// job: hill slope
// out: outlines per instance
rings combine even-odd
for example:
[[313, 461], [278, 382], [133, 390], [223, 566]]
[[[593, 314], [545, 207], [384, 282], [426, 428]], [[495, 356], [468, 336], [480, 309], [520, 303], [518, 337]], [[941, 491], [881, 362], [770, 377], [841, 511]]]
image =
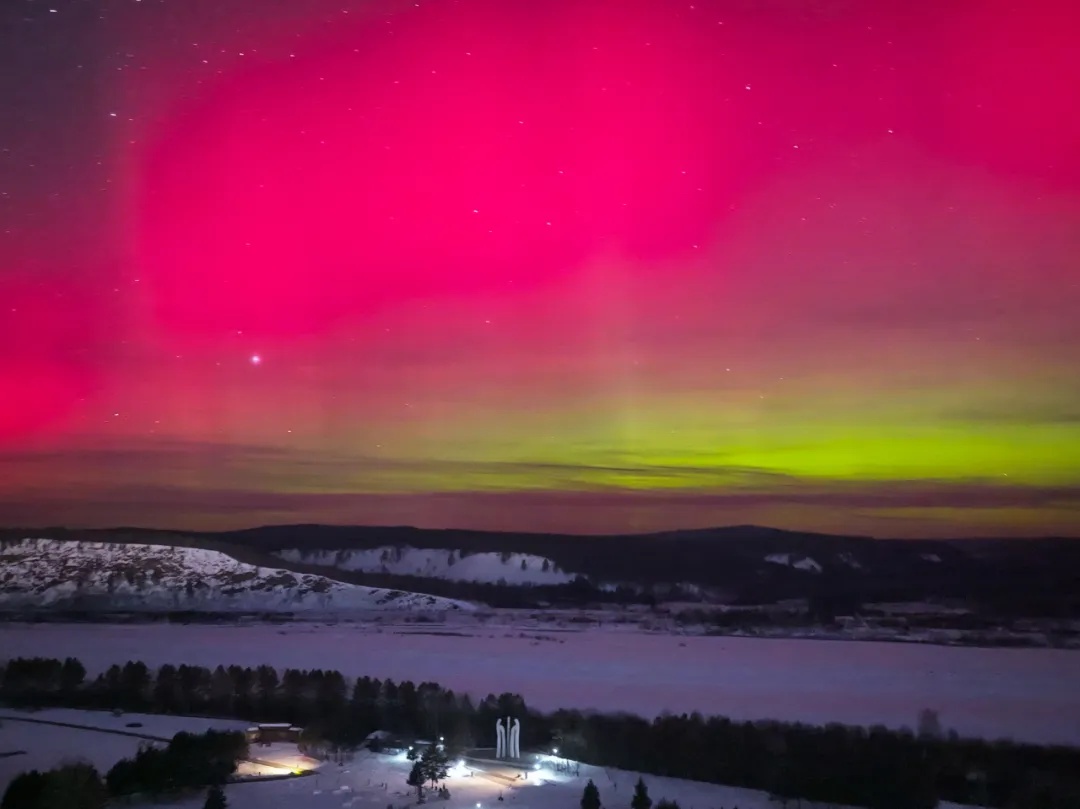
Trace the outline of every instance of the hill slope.
[[505, 552], [486, 552], [470, 553], [452, 549], [421, 548], [406, 546], [387, 545], [368, 549], [346, 550], [327, 550], [289, 549], [276, 552], [276, 556], [289, 562], [298, 562], [341, 570], [443, 579], [453, 581], [516, 585], [565, 585], [574, 579], [574, 574], [563, 571], [551, 560], [534, 554]]
[[[583, 536], [402, 527], [311, 525], [277, 525], [243, 530], [199, 533], [135, 528], [80, 530], [57, 528], [35, 531], [36, 535], [86, 542], [149, 544], [211, 549], [259, 568], [285, 568], [295, 576], [311, 575], [360, 586], [422, 593], [494, 606], [532, 608], [551, 603], [559, 604], [691, 597], [712, 601], [751, 604], [803, 598], [849, 601], [917, 601], [951, 599], [1016, 616], [1080, 616], [1080, 541], [1067, 539], [915, 541], [806, 533], [752, 526], [738, 526], [637, 535]], [[27, 529], [8, 529], [0, 534], [16, 541], [27, 535]]]
[[[1010, 614], [1059, 615], [1080, 611], [1080, 541], [1065, 539], [915, 541], [796, 532], [756, 526], [740, 526], [634, 535], [578, 536], [386, 527], [296, 525], [274, 526], [215, 534], [213, 539], [310, 565], [310, 569], [351, 571], [369, 584], [400, 586], [458, 596], [494, 576], [511, 586], [529, 584], [546, 590], [581, 576], [600, 589], [619, 583], [641, 590], [677, 586], [682, 593], [700, 592], [708, 598], [753, 603], [793, 598], [854, 598], [865, 601], [918, 601], [926, 599], [954, 599], [1000, 607]], [[457, 566], [476, 557], [486, 576], [456, 571]], [[536, 560], [547, 560], [549, 569], [567, 577], [546, 577], [536, 570]], [[511, 571], [525, 559], [527, 571]], [[372, 563], [387, 557], [386, 569]], [[487, 600], [491, 597], [478, 590], [475, 597]]]
[[26, 539], [0, 544], [0, 608], [66, 608], [112, 610], [281, 611], [355, 610], [360, 611], [418, 611], [471, 610], [471, 604], [424, 594], [360, 586], [322, 576], [247, 564], [218, 551], [189, 547], [39, 539]]

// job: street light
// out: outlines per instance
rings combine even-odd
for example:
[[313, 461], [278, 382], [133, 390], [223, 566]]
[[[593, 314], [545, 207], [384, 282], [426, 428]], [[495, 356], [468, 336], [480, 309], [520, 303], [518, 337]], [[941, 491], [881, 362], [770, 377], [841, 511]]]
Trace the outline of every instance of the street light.
[[558, 747], [554, 747], [553, 750], [553, 755], [558, 755]]

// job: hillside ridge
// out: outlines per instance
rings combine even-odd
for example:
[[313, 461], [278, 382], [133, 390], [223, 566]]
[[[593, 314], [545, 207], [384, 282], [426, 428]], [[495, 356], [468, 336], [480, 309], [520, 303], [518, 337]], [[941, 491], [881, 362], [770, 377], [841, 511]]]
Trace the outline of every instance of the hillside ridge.
[[247, 564], [220, 551], [197, 547], [43, 538], [0, 541], [0, 608], [50, 608], [237, 611], [254, 610], [263, 612], [329, 610], [394, 611], [471, 610], [469, 603], [426, 594], [383, 588], [371, 588], [310, 573], [298, 573], [284, 568]]
[[795, 599], [866, 601], [960, 600], [1015, 614], [1058, 615], [1080, 613], [1080, 542], [1068, 539], [990, 540], [901, 540], [798, 532], [754, 526], [598, 536], [332, 525], [281, 525], [230, 531], [196, 533], [147, 529], [52, 530], [46, 533], [56, 539], [158, 544], [215, 549], [246, 563], [324, 577], [350, 584], [420, 593], [495, 606], [537, 607], [548, 603], [583, 604], [595, 600], [643, 603], [687, 597], [711, 602], [756, 604]]

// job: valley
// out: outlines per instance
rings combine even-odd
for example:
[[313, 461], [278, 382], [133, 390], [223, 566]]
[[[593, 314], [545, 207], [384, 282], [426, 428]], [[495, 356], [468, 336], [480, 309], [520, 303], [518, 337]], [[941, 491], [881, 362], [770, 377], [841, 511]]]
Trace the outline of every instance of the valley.
[[141, 660], [152, 666], [187, 663], [215, 667], [218, 663], [340, 670], [348, 675], [436, 682], [478, 698], [507, 691], [522, 694], [530, 706], [548, 711], [564, 707], [655, 716], [664, 712], [716, 714], [742, 720], [775, 720], [914, 728], [921, 709], [938, 710], [943, 726], [969, 737], [1080, 745], [1080, 655], [1068, 650], [947, 647], [913, 644], [785, 639], [728, 638], [639, 632], [628, 628], [596, 626], [556, 632], [532, 625], [471, 625], [448, 622], [267, 625], [28, 625], [11, 623], [0, 626], [0, 645], [6, 657], [78, 657], [92, 675], [115, 661]]

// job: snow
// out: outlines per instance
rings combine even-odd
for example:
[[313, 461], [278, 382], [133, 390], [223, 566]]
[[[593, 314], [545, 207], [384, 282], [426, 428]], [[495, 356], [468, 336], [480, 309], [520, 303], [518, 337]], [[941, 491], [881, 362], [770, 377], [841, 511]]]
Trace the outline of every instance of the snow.
[[[11, 780], [21, 773], [32, 769], [43, 770], [50, 769], [69, 761], [88, 761], [103, 773], [122, 758], [133, 756], [141, 743], [139, 739], [59, 727], [29, 724], [2, 719], [0, 723], [0, 795], [6, 789]], [[5, 755], [22, 749], [26, 754]]]
[[[505, 767], [491, 775], [462, 762], [451, 768], [445, 783], [452, 797], [444, 802], [427, 790], [427, 804], [434, 809], [547, 809], [578, 806], [585, 783], [593, 779], [605, 807], [628, 805], [637, 779], [643, 777], [654, 803], [663, 798], [675, 800], [685, 809], [777, 809], [766, 793], [760, 791], [650, 775], [582, 764], [579, 776], [556, 772], [549, 757], [543, 756], [540, 769], [530, 771], [527, 778], [517, 778], [519, 771]], [[404, 755], [386, 755], [360, 751], [353, 760], [343, 765], [326, 764], [315, 775], [293, 779], [228, 785], [225, 790], [230, 809], [271, 809], [299, 807], [306, 809], [402, 809], [416, 805], [416, 791], [404, 785], [411, 765]], [[150, 805], [146, 809], [202, 806], [202, 795], [183, 800]], [[824, 809], [825, 805], [803, 802], [804, 809]], [[960, 809], [954, 805], [941, 803], [941, 809]]]
[[863, 606], [868, 611], [880, 611], [892, 615], [963, 615], [970, 614], [971, 610], [965, 607], [949, 606], [932, 602], [870, 602]]
[[[445, 782], [452, 795], [445, 803], [428, 792], [428, 803], [449, 809], [549, 809], [553, 806], [576, 806], [585, 783], [590, 779], [598, 786], [604, 806], [617, 806], [628, 802], [638, 777], [644, 778], [654, 803], [663, 798], [675, 800], [685, 809], [697, 807], [755, 809], [775, 809], [766, 792], [580, 764], [580, 773], [557, 772], [554, 757], [526, 753], [526, 763], [535, 763], [526, 778], [519, 777], [519, 770], [506, 768], [484, 771], [463, 760], [454, 763]], [[251, 756], [259, 761], [240, 763], [239, 776], [276, 775], [312, 771], [304, 777], [230, 784], [224, 789], [231, 809], [271, 809], [300, 806], [313, 809], [384, 809], [387, 805], [403, 807], [415, 804], [415, 792], [405, 784], [411, 764], [403, 754], [387, 755], [360, 750], [345, 764], [322, 763], [301, 755], [293, 744], [277, 744], [252, 747]], [[27, 748], [28, 754], [0, 759], [0, 793], [15, 775], [28, 769], [48, 769], [68, 760], [87, 760], [104, 773], [117, 761], [136, 753], [140, 741], [103, 733], [7, 721], [0, 728], [0, 752]], [[140, 721], [165, 737], [181, 730], [201, 731], [210, 728], [231, 728], [242, 723], [186, 717], [157, 717], [129, 714], [119, 719], [99, 711], [40, 711], [31, 716], [112, 728], [118, 721]], [[141, 804], [150, 809], [172, 807], [201, 807], [205, 798], [201, 793], [183, 799]], [[960, 809], [950, 804], [941, 804], [942, 809]], [[804, 802], [807, 809], [824, 805]]]
[[[212, 728], [226, 730], [242, 730], [249, 724], [243, 721], [138, 714], [130, 713], [117, 717], [107, 712], [66, 709], [50, 709], [31, 712], [0, 709], [0, 795], [15, 776], [30, 769], [47, 770], [69, 761], [89, 761], [103, 775], [119, 760], [133, 756], [141, 746], [152, 742], [134, 737], [36, 723], [40, 721], [60, 722], [168, 738], [182, 731], [200, 733]], [[140, 728], [125, 727], [129, 723], [142, 723]], [[31, 719], [36, 722], [17, 721], [11, 717]], [[26, 753], [18, 755], [3, 755], [20, 750]]]
[[8, 608], [54, 606], [120, 609], [302, 611], [312, 610], [435, 611], [472, 610], [472, 604], [423, 594], [357, 586], [324, 577], [244, 564], [221, 552], [197, 548], [151, 545], [28, 539], [0, 545], [0, 605]]
[[774, 553], [764, 557], [765, 562], [791, 567], [808, 572], [818, 573], [822, 573], [822, 567], [817, 561], [810, 557], [797, 557], [793, 554], [787, 553]]
[[850, 553], [845, 552], [837, 555], [837, 559], [844, 564], [853, 569], [859, 570], [863, 568], [863, 565]]
[[890, 643], [670, 635], [600, 627], [554, 630], [446, 622], [418, 626], [381, 624], [200, 626], [196, 625], [0, 625], [0, 648], [5, 656], [77, 656], [94, 675], [111, 664], [136, 658], [154, 667], [164, 663], [231, 664], [336, 669], [350, 677], [362, 675], [434, 682], [479, 697], [506, 691], [521, 692], [529, 705], [546, 711], [566, 707], [656, 715], [665, 710], [725, 715], [740, 720], [773, 719], [808, 722], [913, 727], [923, 707], [939, 711], [944, 726], [967, 736], [1080, 745], [1080, 654], [1070, 650], [956, 647]]
[[249, 752], [250, 760], [238, 763], [237, 775], [244, 776], [288, 775], [318, 769], [322, 763], [299, 752], [297, 745], [292, 743], [274, 743], [267, 745], [251, 745]]
[[[115, 716], [112, 712], [76, 709], [52, 708], [27, 711], [0, 708], [0, 716], [19, 717], [33, 720], [85, 725], [106, 730], [114, 730], [168, 738], [180, 732], [202, 733], [210, 729], [244, 731], [251, 726], [251, 722], [243, 720], [136, 713], [125, 712]], [[131, 723], [139, 723], [141, 727], [127, 727]]]
[[[744, 809], [774, 809], [766, 792], [584, 765], [576, 775], [556, 771], [554, 757], [526, 755], [529, 763], [536, 762], [526, 779], [518, 777], [518, 770], [499, 768], [494, 775], [463, 761], [455, 762], [445, 783], [452, 793], [445, 809], [496, 809], [501, 795], [506, 809], [547, 809], [551, 806], [574, 806], [589, 778], [598, 786], [605, 805], [612, 806], [629, 799], [637, 779], [643, 776], [654, 802], [662, 798], [674, 799], [687, 809], [697, 806], [719, 807], [738, 806]], [[312, 771], [311, 776], [281, 780], [232, 784], [225, 788], [230, 806], [236, 809], [256, 809], [303, 805], [315, 809], [346, 807], [381, 809], [387, 805], [402, 807], [416, 802], [413, 790], [404, 784], [411, 764], [403, 755], [383, 755], [361, 750], [345, 765], [324, 764], [300, 754], [293, 744], [252, 747], [251, 756], [259, 761], [241, 762], [238, 776], [276, 775]], [[45, 770], [73, 760], [89, 761], [103, 773], [120, 759], [134, 755], [142, 741], [106, 733], [7, 720], [0, 727], [0, 753], [24, 748], [27, 754], [0, 758], [0, 793], [17, 773], [32, 769]], [[119, 718], [99, 711], [48, 710], [15, 715], [118, 729], [135, 720], [144, 724], [138, 731], [168, 737], [182, 730], [200, 732], [210, 728], [240, 729], [244, 723], [231, 720], [127, 714]], [[203, 795], [194, 795], [182, 800], [171, 799], [157, 806], [202, 806]], [[428, 792], [429, 803], [443, 805]], [[807, 802], [808, 809], [819, 805]]]
[[555, 585], [568, 583], [574, 579], [574, 575], [563, 571], [551, 560], [533, 554], [484, 552], [464, 554], [459, 550], [385, 546], [372, 549], [335, 551], [329, 550], [312, 551], [295, 549], [281, 551], [276, 555], [288, 561], [331, 567], [349, 571], [375, 572], [483, 583], [505, 583], [511, 585]]

